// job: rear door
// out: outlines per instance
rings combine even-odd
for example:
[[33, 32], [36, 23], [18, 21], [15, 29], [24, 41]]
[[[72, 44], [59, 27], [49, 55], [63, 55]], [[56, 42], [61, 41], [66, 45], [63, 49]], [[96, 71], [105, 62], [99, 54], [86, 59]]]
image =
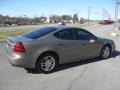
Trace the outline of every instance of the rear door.
[[77, 52], [75, 44], [76, 44], [76, 42], [75, 37], [76, 39], [75, 35], [75, 31], [74, 30], [70, 28], [71, 29], [66, 29], [58, 32], [54, 34], [57, 39], [55, 42], [57, 46], [57, 50], [59, 54], [61, 61], [60, 59], [61, 63], [62, 63], [74, 61], [77, 57], [76, 51]]

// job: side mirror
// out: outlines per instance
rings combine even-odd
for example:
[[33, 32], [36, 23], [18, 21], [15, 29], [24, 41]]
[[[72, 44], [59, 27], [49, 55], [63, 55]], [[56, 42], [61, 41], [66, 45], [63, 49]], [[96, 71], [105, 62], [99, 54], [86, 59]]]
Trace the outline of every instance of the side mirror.
[[94, 39], [90, 39], [90, 43], [94, 43], [96, 41]]

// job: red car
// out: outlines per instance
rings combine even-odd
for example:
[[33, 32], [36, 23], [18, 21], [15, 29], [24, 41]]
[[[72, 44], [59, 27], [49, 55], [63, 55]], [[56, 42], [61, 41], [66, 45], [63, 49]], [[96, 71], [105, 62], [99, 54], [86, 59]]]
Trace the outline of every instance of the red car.
[[108, 24], [112, 24], [114, 22], [111, 20], [101, 20], [103, 21], [99, 22], [99, 24], [104, 24], [104, 25]]

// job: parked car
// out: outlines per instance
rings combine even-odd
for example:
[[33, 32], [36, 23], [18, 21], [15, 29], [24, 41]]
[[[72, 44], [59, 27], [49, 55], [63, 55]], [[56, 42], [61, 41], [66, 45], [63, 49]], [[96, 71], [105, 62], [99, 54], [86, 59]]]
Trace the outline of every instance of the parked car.
[[113, 24], [114, 22], [110, 20], [103, 20], [98, 23], [100, 24], [106, 25], [109, 24]]
[[59, 26], [46, 26], [34, 31], [26, 33], [25, 34], [13, 37], [9, 37], [7, 41], [7, 46], [5, 50], [8, 58], [8, 61], [14, 66], [16, 66], [26, 68], [33, 68], [37, 70], [38, 72], [49, 73], [51, 72], [60, 64], [71, 62], [79, 61], [80, 60], [87, 59], [95, 57], [102, 57], [100, 58], [105, 59], [109, 58], [110, 54], [115, 50], [115, 46], [113, 41], [111, 40], [101, 38], [97, 37], [91, 33], [84, 29], [80, 28], [71, 27], [67, 26], [61, 26], [57, 25]]
[[60, 22], [57, 24], [64, 26], [67, 24], [64, 22]]

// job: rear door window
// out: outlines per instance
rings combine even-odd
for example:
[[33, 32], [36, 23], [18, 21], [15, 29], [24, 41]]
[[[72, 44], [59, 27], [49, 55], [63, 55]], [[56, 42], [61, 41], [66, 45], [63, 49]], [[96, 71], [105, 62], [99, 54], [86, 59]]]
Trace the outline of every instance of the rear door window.
[[67, 29], [60, 31], [54, 34], [55, 37], [60, 39], [69, 40], [75, 40], [75, 34], [73, 30], [71, 29]]

